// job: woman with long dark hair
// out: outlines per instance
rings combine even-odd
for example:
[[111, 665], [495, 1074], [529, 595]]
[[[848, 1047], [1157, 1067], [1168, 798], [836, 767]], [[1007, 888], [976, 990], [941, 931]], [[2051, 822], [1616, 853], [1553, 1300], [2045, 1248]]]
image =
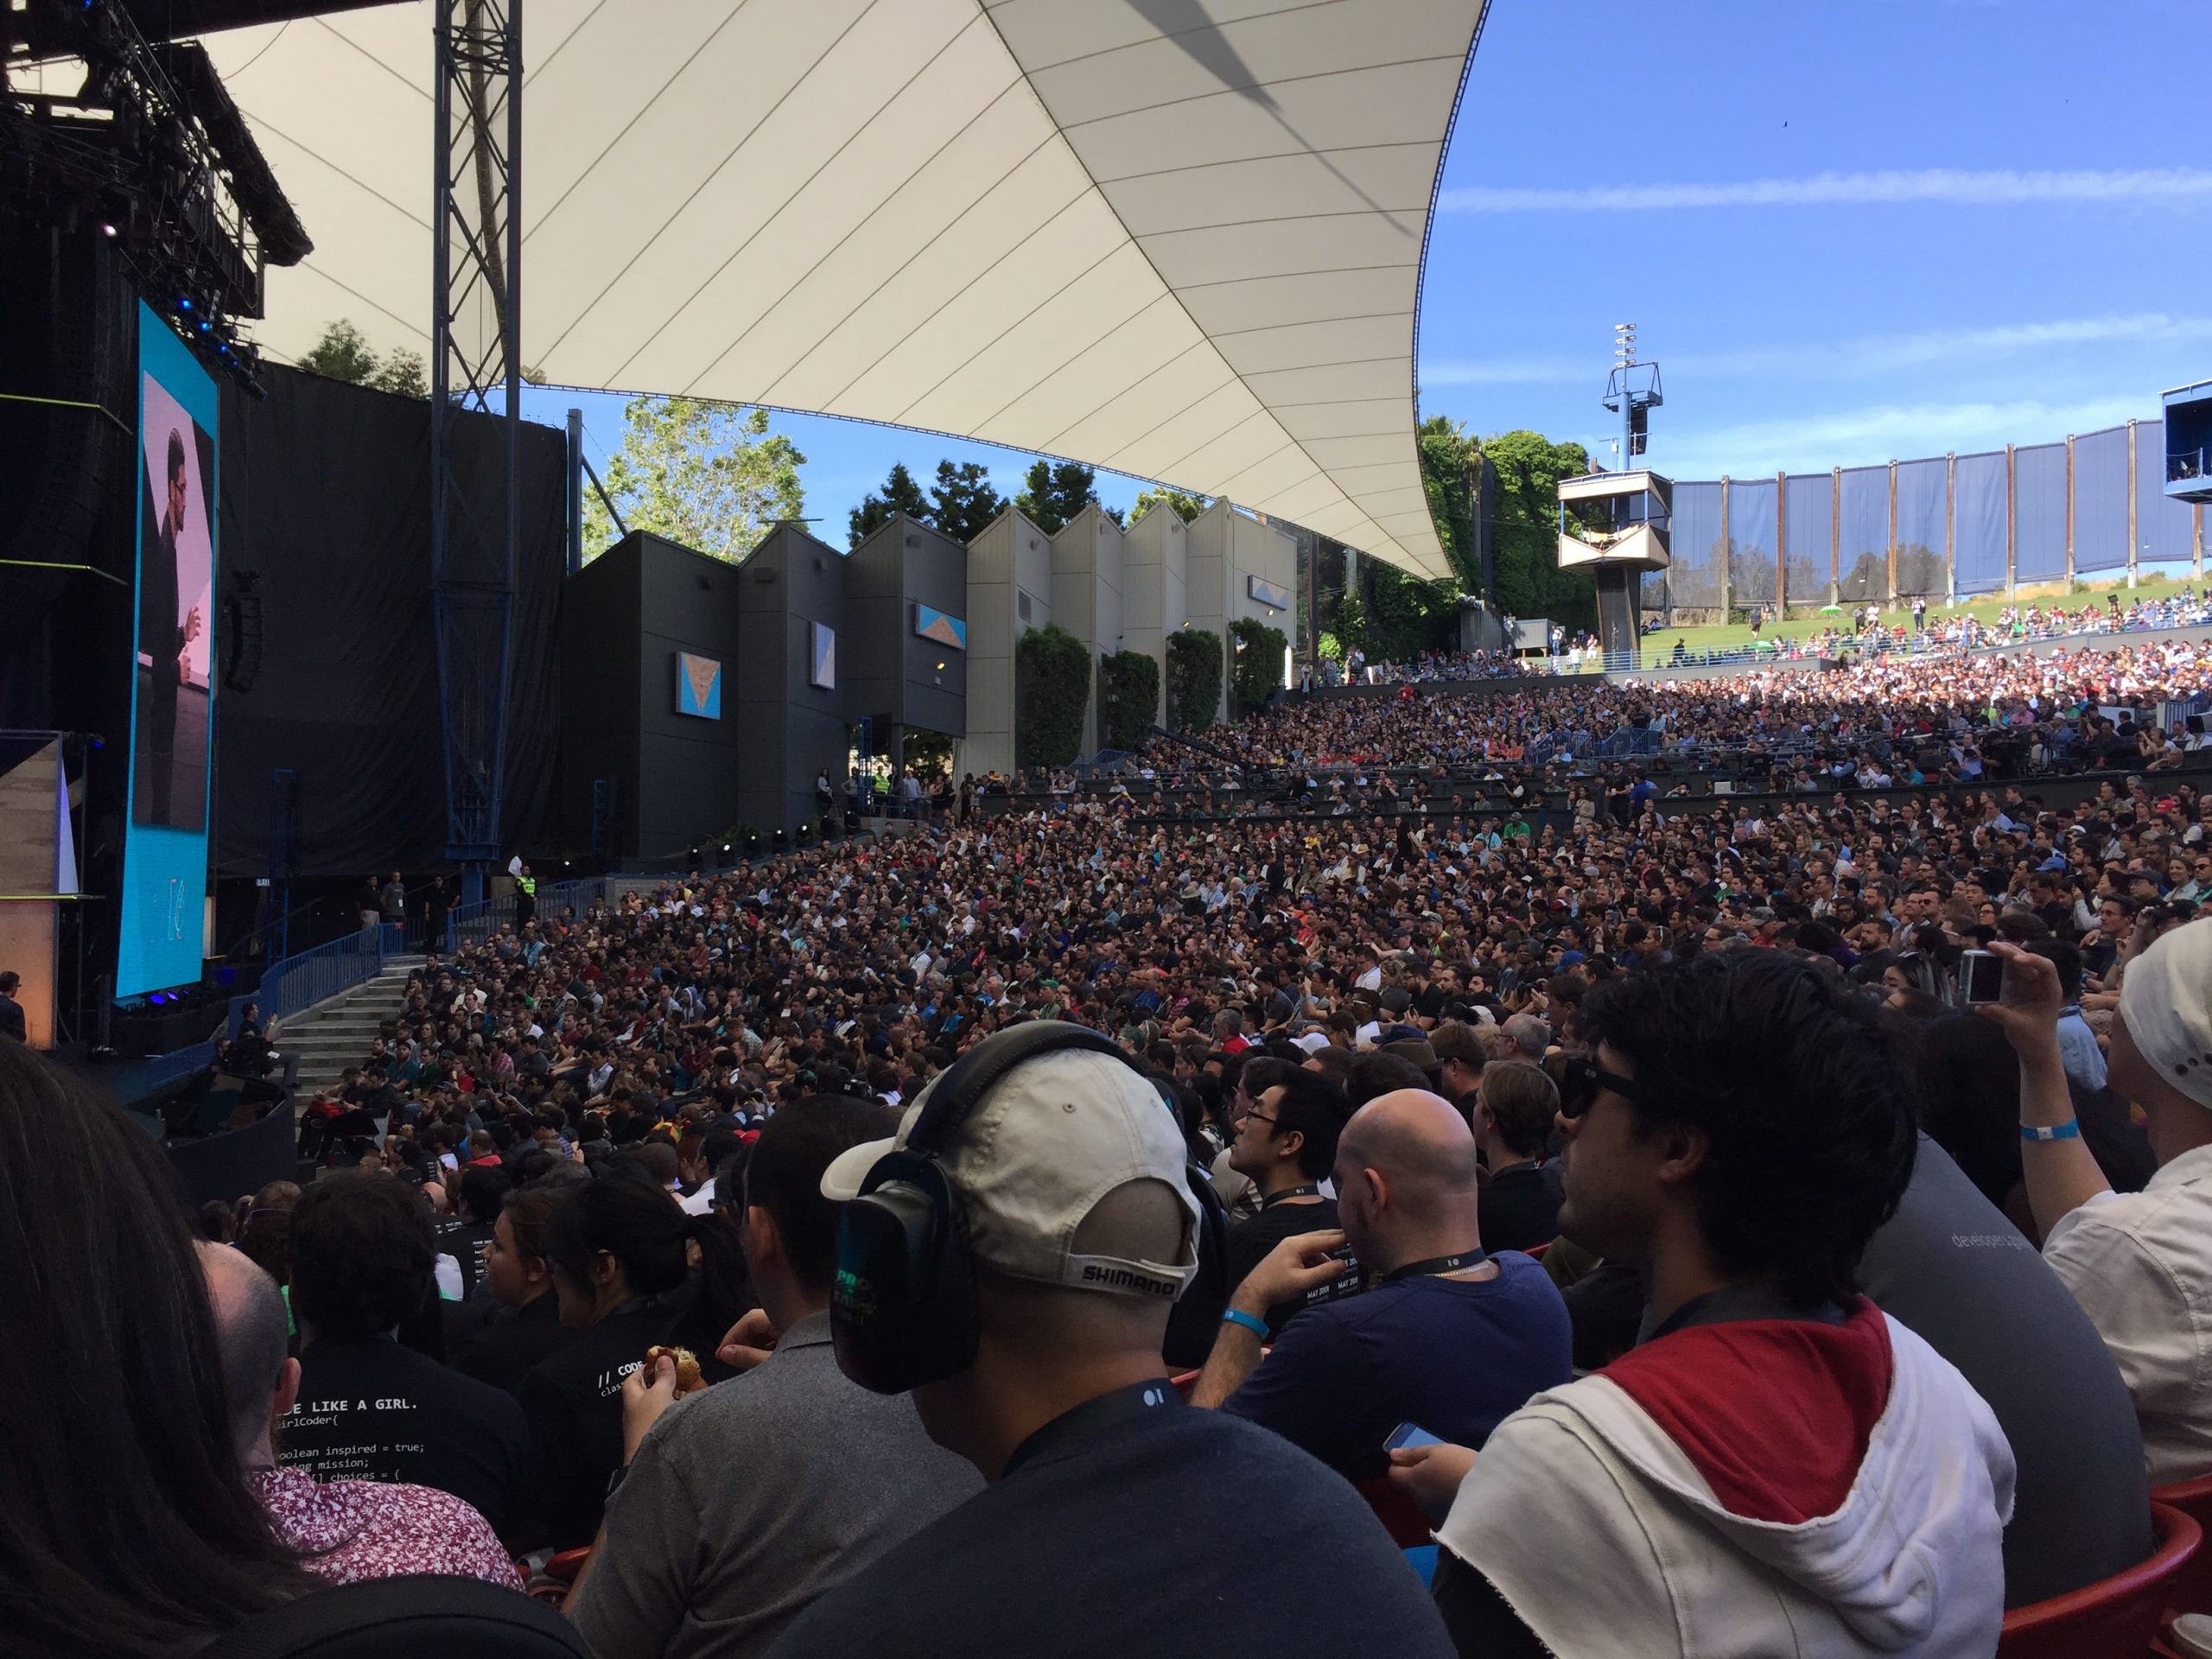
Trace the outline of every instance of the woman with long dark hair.
[[543, 1481], [541, 1512], [548, 1541], [557, 1548], [588, 1544], [597, 1531], [609, 1479], [623, 1462], [621, 1382], [656, 1344], [691, 1345], [704, 1367], [712, 1363], [714, 1343], [749, 1306], [741, 1242], [725, 1213], [688, 1217], [671, 1192], [640, 1170], [619, 1168], [564, 1197], [546, 1219], [540, 1236], [562, 1323], [575, 1332], [574, 1341], [528, 1371], [515, 1392], [530, 1421], [533, 1456]]
[[168, 1656], [194, 1648], [266, 1607], [315, 1587], [277, 1541], [241, 1471], [232, 1444], [216, 1337], [189, 1222], [157, 1147], [123, 1117], [20, 1045], [0, 1043], [0, 1254], [16, 1263], [14, 1292], [0, 1307], [0, 1656]]

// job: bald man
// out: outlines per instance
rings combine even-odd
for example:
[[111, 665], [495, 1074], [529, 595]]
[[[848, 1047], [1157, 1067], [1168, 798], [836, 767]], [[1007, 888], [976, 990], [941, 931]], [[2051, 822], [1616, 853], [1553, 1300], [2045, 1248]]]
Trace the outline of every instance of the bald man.
[[198, 1246], [217, 1330], [234, 1446], [249, 1484], [262, 1502], [283, 1541], [302, 1552], [305, 1570], [334, 1585], [418, 1573], [472, 1577], [518, 1590], [523, 1586], [512, 1560], [483, 1516], [461, 1499], [432, 1488], [356, 1480], [317, 1481], [303, 1470], [276, 1466], [271, 1427], [295, 1403], [301, 1374], [300, 1363], [287, 1355], [287, 1313], [281, 1292], [269, 1274], [237, 1250], [203, 1243]]
[[[1479, 1446], [1497, 1424], [1535, 1394], [1571, 1379], [1571, 1327], [1559, 1293], [1534, 1259], [1517, 1252], [1485, 1253], [1478, 1226], [1476, 1147], [1469, 1126], [1454, 1105], [1427, 1090], [1403, 1089], [1378, 1096], [1353, 1115], [1339, 1137], [1333, 1170], [1341, 1229], [1284, 1239], [1237, 1287], [1194, 1395], [1194, 1404], [1219, 1407], [1272, 1429], [1356, 1481], [1380, 1476], [1389, 1465], [1384, 1443], [1404, 1424], [1450, 1441]], [[1264, 1311], [1333, 1277], [1347, 1243], [1365, 1269], [1370, 1287], [1362, 1294], [1312, 1307], [1291, 1319], [1262, 1365]]]

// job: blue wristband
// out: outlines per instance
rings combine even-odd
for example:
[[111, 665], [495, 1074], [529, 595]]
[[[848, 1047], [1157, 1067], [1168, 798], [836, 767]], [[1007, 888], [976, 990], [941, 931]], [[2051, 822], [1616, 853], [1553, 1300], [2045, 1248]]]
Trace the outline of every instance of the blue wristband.
[[1224, 1324], [1234, 1324], [1249, 1331], [1264, 1344], [1268, 1335], [1266, 1321], [1234, 1308], [1225, 1309], [1222, 1317]]
[[2021, 1124], [2020, 1135], [2024, 1141], [2049, 1141], [2064, 1139], [2078, 1139], [2082, 1132], [2078, 1119], [2069, 1119], [2056, 1126], [2044, 1127]]

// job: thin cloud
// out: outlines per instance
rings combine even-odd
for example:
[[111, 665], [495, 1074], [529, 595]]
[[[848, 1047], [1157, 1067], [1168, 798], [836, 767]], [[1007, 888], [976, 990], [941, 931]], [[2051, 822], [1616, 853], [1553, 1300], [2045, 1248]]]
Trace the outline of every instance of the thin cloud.
[[[1815, 372], [1855, 378], [1954, 360], [2081, 346], [2212, 341], [2212, 317], [2173, 316], [2161, 312], [1850, 338], [1836, 341], [1750, 346], [1710, 353], [1659, 353], [1662, 369], [1673, 374], [1709, 378]], [[1602, 384], [1605, 361], [1594, 354], [1588, 361], [1551, 357], [1493, 360], [1442, 360], [1421, 365], [1422, 387]]]
[[2005, 444], [2054, 441], [2156, 415], [2148, 397], [2136, 395], [2054, 405], [2037, 400], [1878, 406], [1699, 430], [1678, 429], [1655, 442], [1652, 461], [1661, 472], [1681, 478], [1758, 477], [1785, 471], [1827, 471], [1831, 467], [1881, 464], [1888, 461], [2002, 448]]
[[2212, 169], [2177, 168], [2044, 171], [1931, 169], [1819, 174], [1805, 177], [1564, 188], [1482, 187], [1447, 189], [1440, 194], [1437, 206], [1445, 212], [1474, 213], [1642, 212], [1693, 208], [1904, 204], [1990, 205], [2069, 202], [2169, 205], [2212, 200]]

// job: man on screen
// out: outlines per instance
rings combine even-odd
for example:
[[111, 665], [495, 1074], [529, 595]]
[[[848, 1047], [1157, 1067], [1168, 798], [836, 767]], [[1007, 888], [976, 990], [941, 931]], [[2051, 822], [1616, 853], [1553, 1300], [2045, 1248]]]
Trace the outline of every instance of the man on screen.
[[164, 512], [157, 532], [145, 547], [142, 559], [139, 632], [140, 648], [150, 660], [150, 677], [144, 709], [150, 761], [147, 770], [148, 820], [159, 824], [171, 823], [175, 770], [175, 738], [185, 651], [200, 632], [201, 620], [195, 604], [179, 625], [177, 539], [183, 525], [187, 503], [184, 436], [172, 429], [168, 440]]

